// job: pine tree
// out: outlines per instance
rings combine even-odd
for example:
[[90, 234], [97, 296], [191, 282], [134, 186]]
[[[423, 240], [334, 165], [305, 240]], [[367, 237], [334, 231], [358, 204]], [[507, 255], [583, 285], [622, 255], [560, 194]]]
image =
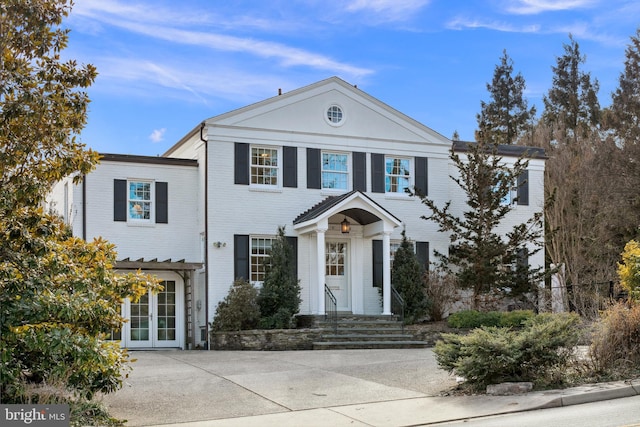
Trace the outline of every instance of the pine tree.
[[298, 278], [294, 274], [294, 266], [293, 249], [286, 239], [284, 227], [278, 227], [277, 237], [273, 242], [268, 262], [266, 266], [265, 277], [262, 288], [260, 290], [258, 300], [261, 316], [260, 326], [265, 329], [278, 328], [288, 328], [292, 326], [293, 316], [299, 311], [300, 297], [300, 287]]
[[592, 82], [590, 74], [581, 70], [580, 66], [585, 63], [586, 57], [581, 55], [578, 43], [570, 36], [570, 44], [563, 45], [565, 53], [556, 59], [556, 66], [552, 67], [553, 73], [553, 80], [552, 87], [543, 99], [545, 107], [542, 118], [544, 123], [553, 128], [561, 130], [563, 141], [558, 142], [565, 143], [575, 141], [578, 137], [588, 134], [592, 129], [600, 124], [601, 114], [600, 107], [597, 97], [599, 85], [596, 79]]
[[515, 183], [528, 166], [528, 160], [522, 156], [510, 166], [506, 166], [499, 155], [497, 145], [482, 142], [467, 144], [466, 156], [462, 157], [452, 150], [450, 156], [458, 172], [458, 176], [450, 178], [465, 192], [467, 209], [460, 218], [450, 211], [451, 201], [440, 207], [431, 199], [418, 195], [431, 212], [422, 219], [437, 222], [440, 231], [450, 235], [450, 245], [448, 254], [436, 252], [440, 268], [457, 276], [461, 287], [472, 289], [475, 307], [480, 308], [480, 301], [483, 294], [498, 292], [517, 297], [534, 290], [541, 273], [541, 268], [511, 269], [504, 266], [518, 265], [518, 258], [528, 249], [528, 255], [533, 255], [541, 249], [542, 225], [542, 212], [537, 213], [525, 222], [514, 226], [504, 237], [496, 231], [498, 227], [513, 208], [511, 203], [504, 203]]
[[477, 140], [481, 139], [499, 144], [512, 144], [526, 131], [535, 115], [535, 107], [528, 108], [528, 102], [523, 96], [526, 86], [524, 78], [519, 72], [514, 78], [513, 73], [513, 61], [504, 50], [500, 63], [495, 69], [492, 83], [487, 85], [487, 89], [490, 93], [491, 101], [487, 103], [481, 100], [481, 112], [477, 115], [478, 131]]
[[405, 303], [405, 323], [412, 323], [424, 317], [427, 311], [428, 303], [425, 292], [424, 283], [424, 270], [417, 258], [411, 243], [407, 238], [403, 229], [401, 245], [395, 252], [391, 274], [391, 282], [403, 299]]

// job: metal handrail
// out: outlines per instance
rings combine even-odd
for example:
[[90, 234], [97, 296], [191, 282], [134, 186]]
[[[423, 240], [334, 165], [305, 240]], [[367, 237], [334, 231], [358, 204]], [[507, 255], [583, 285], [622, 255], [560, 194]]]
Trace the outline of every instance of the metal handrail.
[[404, 319], [405, 301], [395, 287], [391, 286], [391, 310], [394, 315], [399, 315], [401, 322], [402, 328], [402, 332], [404, 332]]
[[330, 289], [325, 283], [324, 287], [325, 291], [325, 320], [331, 322], [334, 333], [337, 333], [337, 300]]

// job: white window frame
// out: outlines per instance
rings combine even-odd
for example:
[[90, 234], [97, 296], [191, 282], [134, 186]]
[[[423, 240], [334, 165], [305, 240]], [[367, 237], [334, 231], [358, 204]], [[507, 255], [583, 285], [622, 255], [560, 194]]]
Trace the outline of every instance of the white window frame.
[[[154, 181], [146, 179], [127, 179], [127, 222], [133, 224], [153, 224], [155, 221], [155, 190]], [[131, 184], [144, 184], [149, 186], [149, 198], [145, 199], [131, 198]], [[132, 213], [132, 209], [136, 209], [135, 205], [140, 203], [144, 204], [148, 204], [149, 218], [136, 218]], [[140, 206], [143, 212], [144, 214], [144, 207]]]
[[[321, 152], [321, 187], [323, 191], [349, 192], [351, 188], [351, 157], [350, 153], [337, 151], [323, 150]], [[344, 156], [346, 169], [344, 171], [325, 168], [325, 155], [330, 156]], [[330, 174], [335, 174], [344, 177], [345, 187], [341, 188], [325, 186], [325, 173]]]
[[[250, 186], [257, 188], [274, 189], [282, 187], [282, 151], [281, 147], [262, 145], [250, 145], [250, 165], [249, 169], [250, 179]], [[259, 150], [275, 152], [276, 158], [276, 166], [271, 165], [254, 163], [254, 154], [254, 150]], [[254, 173], [254, 168], [275, 170], [275, 183], [264, 183], [264, 178], [274, 178], [274, 176], [270, 177], [264, 174], [260, 175]], [[254, 180], [261, 177], [263, 179], [262, 183], [258, 182], [254, 182]], [[256, 157], [264, 157], [262, 156], [255, 156]]]
[[[392, 155], [385, 155], [384, 163], [385, 179], [384, 186], [385, 184], [385, 194], [388, 195], [407, 197], [409, 196], [405, 191], [404, 188], [411, 188], [414, 184], [415, 180], [415, 169], [414, 160], [412, 157]], [[398, 183], [395, 185], [399, 185], [399, 181], [403, 176], [406, 177], [406, 175], [402, 175], [398, 173], [393, 174], [388, 172], [387, 167], [387, 160], [399, 160], [408, 162], [408, 173], [409, 171], [407, 187], [403, 187], [403, 191], [389, 191], [388, 186], [388, 178], [394, 178], [398, 179]]]
[[[270, 254], [268, 254], [272, 247], [273, 243], [277, 238], [277, 236], [257, 235], [250, 236], [249, 249], [249, 270], [250, 282], [257, 287], [261, 287], [263, 283], [265, 275], [264, 261], [270, 258]], [[259, 242], [269, 242], [269, 245], [258, 245]], [[254, 248], [259, 252], [254, 253]]]

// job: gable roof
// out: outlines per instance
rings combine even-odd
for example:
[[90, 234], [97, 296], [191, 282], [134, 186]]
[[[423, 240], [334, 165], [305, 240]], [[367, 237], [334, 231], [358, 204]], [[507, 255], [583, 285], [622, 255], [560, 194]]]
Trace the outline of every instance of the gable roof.
[[[352, 125], [359, 121], [359, 128], [350, 129], [353, 137], [389, 139], [419, 143], [427, 143], [450, 147], [451, 141], [439, 133], [339, 78], [334, 76], [317, 82], [207, 119], [202, 123], [209, 128], [229, 129], [233, 128], [269, 130], [315, 134], [329, 134], [344, 135]], [[348, 119], [343, 127], [337, 128], [323, 127], [312, 128], [313, 124], [322, 111], [317, 115], [311, 111], [324, 103], [329, 103], [332, 97], [347, 103], [351, 110], [346, 112]], [[201, 128], [201, 123], [187, 134], [163, 155], [169, 155], [181, 146], [194, 140]], [[296, 121], [292, 116], [306, 111], [306, 116], [298, 116]], [[365, 127], [361, 121], [366, 121]]]

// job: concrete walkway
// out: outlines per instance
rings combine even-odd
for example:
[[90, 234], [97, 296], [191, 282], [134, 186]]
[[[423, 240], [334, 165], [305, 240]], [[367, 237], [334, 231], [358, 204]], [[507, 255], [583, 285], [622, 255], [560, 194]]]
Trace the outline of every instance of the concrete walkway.
[[267, 352], [203, 351], [134, 351], [130, 355], [137, 360], [124, 388], [116, 393], [104, 397], [104, 402], [114, 417], [128, 420], [128, 426], [177, 425], [185, 427], [225, 426], [410, 426], [546, 407], [561, 406], [640, 394], [640, 382], [602, 384], [558, 391], [535, 392], [517, 396], [442, 396], [442, 392], [455, 387], [455, 379], [437, 367], [433, 353], [430, 349], [403, 349], [399, 350], [358, 350]]

